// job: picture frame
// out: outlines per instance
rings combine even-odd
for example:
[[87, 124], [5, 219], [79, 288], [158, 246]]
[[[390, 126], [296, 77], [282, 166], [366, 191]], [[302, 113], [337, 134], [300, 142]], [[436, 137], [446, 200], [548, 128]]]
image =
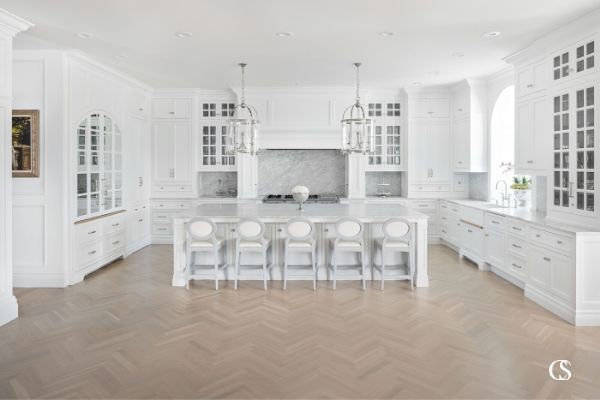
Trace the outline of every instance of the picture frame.
[[12, 176], [18, 178], [39, 177], [40, 173], [39, 160], [39, 145], [40, 141], [39, 118], [39, 110], [13, 110], [12, 113]]

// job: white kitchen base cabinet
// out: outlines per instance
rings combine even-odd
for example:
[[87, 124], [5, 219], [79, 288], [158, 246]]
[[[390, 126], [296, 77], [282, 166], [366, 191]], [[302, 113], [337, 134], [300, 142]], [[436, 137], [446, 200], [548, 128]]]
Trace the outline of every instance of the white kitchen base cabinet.
[[109, 215], [76, 224], [74, 241], [75, 245], [74, 261], [70, 275], [69, 284], [74, 284], [83, 280], [86, 275], [117, 259], [125, 256], [126, 250], [126, 217], [124, 212], [118, 212]]

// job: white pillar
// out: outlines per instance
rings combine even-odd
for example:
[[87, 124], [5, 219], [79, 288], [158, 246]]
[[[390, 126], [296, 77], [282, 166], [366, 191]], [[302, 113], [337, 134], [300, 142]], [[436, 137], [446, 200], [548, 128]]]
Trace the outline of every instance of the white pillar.
[[347, 194], [348, 199], [364, 199], [366, 196], [365, 169], [366, 171], [367, 156], [360, 154], [347, 154], [347, 183], [348, 187]]
[[257, 155], [238, 153], [236, 157], [238, 186], [238, 198], [243, 199], [255, 199], [258, 195], [258, 174]]
[[18, 317], [17, 301], [13, 294], [12, 257], [12, 141], [10, 133], [12, 129], [12, 51], [13, 39], [16, 34], [29, 28], [32, 24], [0, 8], [0, 326]]

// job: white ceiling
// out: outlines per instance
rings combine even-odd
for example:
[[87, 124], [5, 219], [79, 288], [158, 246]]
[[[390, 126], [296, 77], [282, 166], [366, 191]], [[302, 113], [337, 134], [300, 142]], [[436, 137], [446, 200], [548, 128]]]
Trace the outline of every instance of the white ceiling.
[[[0, 0], [0, 6], [37, 25], [14, 41], [17, 48], [78, 48], [155, 87], [222, 88], [240, 85], [236, 62], [247, 61], [247, 84], [251, 86], [352, 86], [354, 77], [352, 62], [363, 61], [362, 80], [365, 85], [380, 87], [403, 87], [421, 81], [424, 85], [447, 83], [467, 77], [483, 76], [505, 68], [502, 58], [522, 48], [545, 33], [600, 6], [599, 0], [288, 0]], [[485, 38], [481, 35], [488, 31], [501, 31], [500, 37]], [[176, 38], [174, 32], [190, 32], [192, 36], [185, 39]], [[293, 32], [292, 37], [280, 38], [274, 34], [280, 31]], [[81, 39], [76, 34], [82, 32], [92, 34], [90, 39]], [[382, 30], [395, 32], [391, 37], [380, 37]], [[453, 56], [456, 52], [465, 53], [463, 58]]]

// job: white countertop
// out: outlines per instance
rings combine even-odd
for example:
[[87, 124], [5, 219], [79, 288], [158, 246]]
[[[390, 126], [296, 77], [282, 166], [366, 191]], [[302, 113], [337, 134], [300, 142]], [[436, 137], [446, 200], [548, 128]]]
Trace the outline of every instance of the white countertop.
[[364, 204], [359, 203], [347, 204], [305, 204], [302, 212], [298, 210], [298, 204], [278, 204], [244, 203], [240, 204], [230, 203], [219, 204], [215, 202], [197, 205], [192, 212], [192, 216], [203, 216], [211, 218], [218, 222], [236, 221], [242, 218], [259, 218], [266, 222], [275, 222], [286, 221], [290, 218], [300, 216], [309, 218], [315, 222], [333, 222], [342, 217], [351, 216], [358, 218], [364, 222], [382, 222], [391, 217], [402, 217], [412, 222], [423, 222], [427, 220], [427, 216], [417, 211], [398, 204]]
[[587, 232], [594, 232], [599, 230], [584, 226], [570, 225], [557, 221], [547, 219], [546, 213], [542, 212], [532, 211], [525, 208], [516, 208], [494, 207], [495, 205], [491, 203], [480, 201], [464, 199], [444, 199], [448, 202], [479, 209], [488, 212], [503, 216], [507, 216], [548, 228], [562, 231], [570, 233]]

